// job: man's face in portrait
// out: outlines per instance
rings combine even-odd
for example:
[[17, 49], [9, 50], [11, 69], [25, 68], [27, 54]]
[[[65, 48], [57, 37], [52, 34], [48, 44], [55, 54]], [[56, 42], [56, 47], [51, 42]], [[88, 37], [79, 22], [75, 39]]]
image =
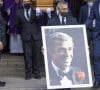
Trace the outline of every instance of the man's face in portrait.
[[55, 48], [53, 54], [52, 52], [53, 56], [53, 58], [52, 58], [54, 63], [56, 63], [54, 64], [60, 68], [60, 69], [67, 70], [65, 69], [69, 68], [73, 58], [73, 41], [72, 40], [64, 41], [60, 40], [57, 40], [55, 43]]

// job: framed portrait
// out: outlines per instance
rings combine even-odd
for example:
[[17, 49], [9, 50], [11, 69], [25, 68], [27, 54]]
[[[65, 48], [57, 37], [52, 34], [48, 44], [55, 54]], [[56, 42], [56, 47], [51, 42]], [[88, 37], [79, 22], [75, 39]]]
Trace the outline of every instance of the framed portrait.
[[89, 50], [86, 31], [85, 25], [65, 25], [63, 26], [43, 26], [41, 27], [42, 33], [42, 37], [44, 53], [45, 68], [46, 74], [47, 88], [50, 89], [71, 88], [77, 88], [88, 87], [92, 87], [93, 83], [92, 81], [92, 77], [90, 61]]

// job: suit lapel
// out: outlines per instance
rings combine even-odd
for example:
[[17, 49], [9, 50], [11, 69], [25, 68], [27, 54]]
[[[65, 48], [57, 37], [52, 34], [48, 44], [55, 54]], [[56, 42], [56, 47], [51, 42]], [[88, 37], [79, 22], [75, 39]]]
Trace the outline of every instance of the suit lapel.
[[31, 8], [30, 17], [30, 21], [31, 21], [34, 14], [32, 9]]
[[25, 11], [24, 8], [22, 12], [24, 17], [24, 18], [27, 22], [31, 22], [30, 21], [32, 17], [32, 9], [31, 9], [29, 21], [25, 15]]
[[86, 8], [83, 10], [86, 10], [86, 14], [85, 12], [86, 18], [88, 17], [89, 8], [87, 4], [86, 3]]
[[97, 13], [98, 11], [98, 16], [100, 16], [100, 1], [97, 6], [98, 10]]
[[70, 17], [66, 17], [66, 25], [69, 25], [71, 22], [70, 18], [71, 19]]
[[96, 16], [100, 16], [99, 6], [100, 2], [97, 2], [95, 5], [96, 9], [95, 7], [95, 13], [98, 15]]
[[61, 25], [60, 20], [58, 14], [57, 16], [56, 19], [57, 17], [56, 21], [57, 25]]
[[25, 11], [26, 10], [22, 9], [22, 15], [26, 22], [27, 21], [28, 21], [25, 16]]
[[35, 19], [35, 12], [32, 8], [31, 10], [30, 17], [30, 23], [33, 19], [34, 17]]
[[49, 64], [49, 74], [50, 84], [53, 85], [60, 85], [60, 77], [58, 76], [57, 75], [53, 67], [52, 66], [51, 61]]

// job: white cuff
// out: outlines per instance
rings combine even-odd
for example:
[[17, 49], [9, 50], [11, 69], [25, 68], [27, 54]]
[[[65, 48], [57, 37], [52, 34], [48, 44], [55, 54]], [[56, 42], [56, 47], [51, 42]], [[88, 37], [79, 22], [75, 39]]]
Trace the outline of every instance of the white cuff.
[[41, 11], [39, 7], [37, 7], [36, 10], [36, 16], [37, 16], [41, 15]]
[[51, 8], [47, 8], [46, 11], [49, 18], [51, 18]]
[[10, 14], [10, 9], [7, 9], [7, 12], [9, 16]]

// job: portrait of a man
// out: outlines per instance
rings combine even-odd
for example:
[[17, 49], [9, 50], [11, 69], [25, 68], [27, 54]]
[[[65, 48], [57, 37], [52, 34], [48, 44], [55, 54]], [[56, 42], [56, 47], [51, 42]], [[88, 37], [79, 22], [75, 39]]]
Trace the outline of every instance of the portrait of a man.
[[[83, 83], [85, 77], [85, 73], [80, 70], [80, 69], [72, 67], [70, 67], [73, 57], [73, 52], [74, 44], [71, 36], [68, 35], [60, 32], [56, 32], [56, 33], [51, 34], [49, 40], [50, 40], [49, 42], [53, 44], [53, 47], [49, 49], [52, 49], [48, 51], [52, 51], [48, 53], [51, 55], [51, 59], [52, 59], [49, 64], [50, 64], [52, 65], [49, 65], [50, 71], [49, 70], [50, 74], [49, 72], [50, 78], [50, 84], [52, 85], [56, 84], [57, 85], [64, 85], [64, 87], [67, 83], [67, 85], [70, 84], [70, 85], [79, 83]], [[67, 75], [68, 74], [70, 75]]]
[[[83, 68], [78, 65], [74, 65], [72, 64], [73, 60], [75, 62], [73, 55], [74, 57], [74, 51], [75, 45], [73, 39], [74, 39], [70, 34], [62, 32], [64, 31], [62, 30], [63, 31], [59, 30], [54, 30], [54, 31], [49, 33], [48, 35], [47, 33], [46, 40], [47, 38], [45, 45], [46, 43], [47, 59], [48, 64], [44, 63], [47, 65], [48, 76], [47, 74], [48, 79], [47, 79], [49, 83], [50, 86], [53, 87], [58, 86], [58, 88], [61, 87], [66, 88], [64, 87], [70, 86], [70, 87], [75, 85], [78, 86], [76, 85], [88, 84], [89, 82], [88, 74], [87, 70], [83, 70], [85, 69]], [[81, 61], [79, 62], [76, 61], [77, 63], [81, 63]]]

